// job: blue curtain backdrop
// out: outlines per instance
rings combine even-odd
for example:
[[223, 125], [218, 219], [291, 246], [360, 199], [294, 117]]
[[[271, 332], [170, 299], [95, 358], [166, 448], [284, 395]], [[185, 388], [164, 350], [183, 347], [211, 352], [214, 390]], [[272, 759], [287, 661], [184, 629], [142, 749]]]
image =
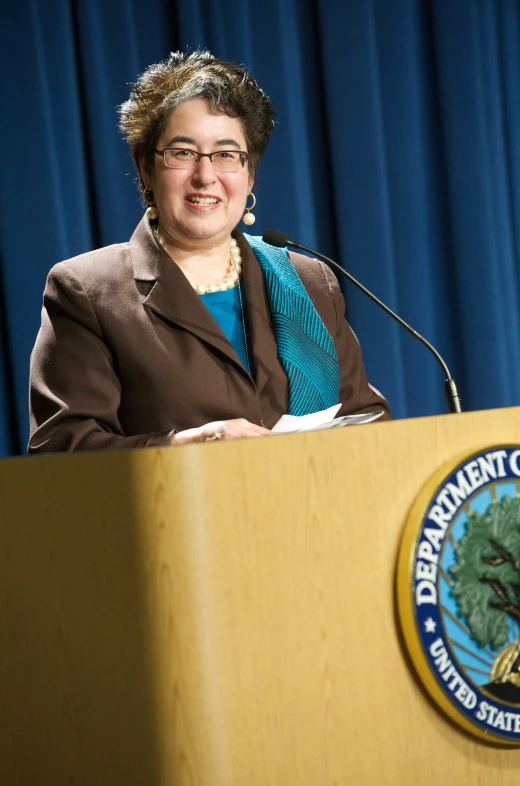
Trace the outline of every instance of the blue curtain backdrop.
[[[520, 219], [520, 5], [518, 0], [146, 0], [20, 0], [3, 6], [0, 74], [3, 118], [0, 130], [1, 173], [0, 250], [0, 456], [23, 451], [28, 437], [27, 388], [29, 355], [39, 326], [42, 290], [48, 270], [55, 262], [99, 246], [128, 239], [142, 213], [129, 154], [117, 131], [115, 107], [127, 97], [129, 85], [148, 64], [164, 58], [172, 49], [209, 47], [215, 55], [246, 65], [273, 100], [279, 120], [256, 184], [258, 232], [269, 225], [336, 258], [440, 348], [459, 384], [465, 410], [520, 404], [519, 255]], [[444, 413], [443, 376], [434, 360], [362, 295], [346, 287], [348, 316], [362, 343], [370, 380], [386, 394], [397, 417]]]

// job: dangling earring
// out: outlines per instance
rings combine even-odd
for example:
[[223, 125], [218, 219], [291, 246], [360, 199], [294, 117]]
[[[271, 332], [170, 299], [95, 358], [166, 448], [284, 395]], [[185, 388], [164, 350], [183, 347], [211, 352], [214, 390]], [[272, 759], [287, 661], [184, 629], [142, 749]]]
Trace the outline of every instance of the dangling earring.
[[149, 220], [153, 221], [157, 219], [159, 215], [157, 208], [155, 205], [154, 196], [153, 190], [146, 189], [144, 192], [144, 199], [148, 207], [146, 211], [146, 215]]
[[242, 220], [246, 225], [250, 226], [254, 224], [256, 219], [255, 215], [250, 211], [255, 207], [256, 203], [256, 199], [255, 195], [251, 192], [247, 195], [252, 197], [253, 201], [252, 205], [249, 207], [245, 207], [246, 211], [242, 219]]

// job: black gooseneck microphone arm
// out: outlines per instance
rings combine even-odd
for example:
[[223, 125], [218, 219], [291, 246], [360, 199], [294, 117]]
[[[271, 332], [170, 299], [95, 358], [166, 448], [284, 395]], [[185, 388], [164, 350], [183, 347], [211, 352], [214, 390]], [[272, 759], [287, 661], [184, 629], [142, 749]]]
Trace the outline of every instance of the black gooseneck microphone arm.
[[444, 386], [446, 399], [450, 413], [461, 413], [460, 399], [455, 381], [452, 377], [445, 362], [437, 350], [428, 341], [369, 290], [335, 261], [315, 250], [307, 247], [291, 240], [283, 233], [276, 230], [269, 229], [264, 232], [263, 237], [264, 242], [274, 246], [283, 248], [290, 246], [310, 253], [341, 271], [343, 275], [363, 292], [412, 335], [422, 343], [434, 356], [441, 366], [446, 377]]

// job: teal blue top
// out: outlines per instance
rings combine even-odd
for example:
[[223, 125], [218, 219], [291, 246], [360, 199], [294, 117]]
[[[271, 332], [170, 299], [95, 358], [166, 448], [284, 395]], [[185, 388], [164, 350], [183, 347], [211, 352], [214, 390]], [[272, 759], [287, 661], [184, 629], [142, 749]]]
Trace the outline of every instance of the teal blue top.
[[[209, 311], [233, 347], [243, 364], [245, 369], [248, 370], [247, 354], [245, 344], [238, 285], [231, 289], [219, 292], [205, 294], [200, 296], [202, 301]], [[245, 305], [243, 288], [242, 297]], [[250, 353], [250, 367], [251, 365], [251, 351]]]

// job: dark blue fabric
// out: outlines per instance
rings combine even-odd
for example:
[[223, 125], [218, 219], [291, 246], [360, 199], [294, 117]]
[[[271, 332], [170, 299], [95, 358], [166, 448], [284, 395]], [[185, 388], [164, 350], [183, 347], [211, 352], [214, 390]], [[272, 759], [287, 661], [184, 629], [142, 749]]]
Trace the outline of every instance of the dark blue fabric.
[[[116, 106], [128, 96], [128, 86], [148, 64], [164, 58], [171, 49], [208, 47], [217, 55], [246, 65], [273, 100], [279, 120], [254, 188], [257, 199], [255, 233], [270, 225], [338, 259], [439, 347], [459, 385], [466, 410], [517, 404], [520, 398], [520, 305], [519, 300], [520, 170], [520, 4], [515, 0], [328, 0], [147, 0], [89, 0], [19, 0], [3, 8], [0, 74], [3, 120], [0, 130], [0, 311], [0, 454], [14, 453], [27, 442], [27, 385], [29, 356], [39, 324], [41, 295], [47, 271], [56, 261], [101, 245], [128, 239], [141, 213], [130, 157], [116, 129]], [[385, 392], [397, 417], [445, 412], [441, 372], [433, 359], [358, 292], [346, 288], [347, 312], [363, 348], [370, 380]]]
[[231, 289], [220, 292], [209, 293], [201, 296], [201, 300], [208, 309], [215, 320], [239, 357], [245, 369], [254, 373], [250, 365], [244, 339], [244, 331], [238, 285]]

